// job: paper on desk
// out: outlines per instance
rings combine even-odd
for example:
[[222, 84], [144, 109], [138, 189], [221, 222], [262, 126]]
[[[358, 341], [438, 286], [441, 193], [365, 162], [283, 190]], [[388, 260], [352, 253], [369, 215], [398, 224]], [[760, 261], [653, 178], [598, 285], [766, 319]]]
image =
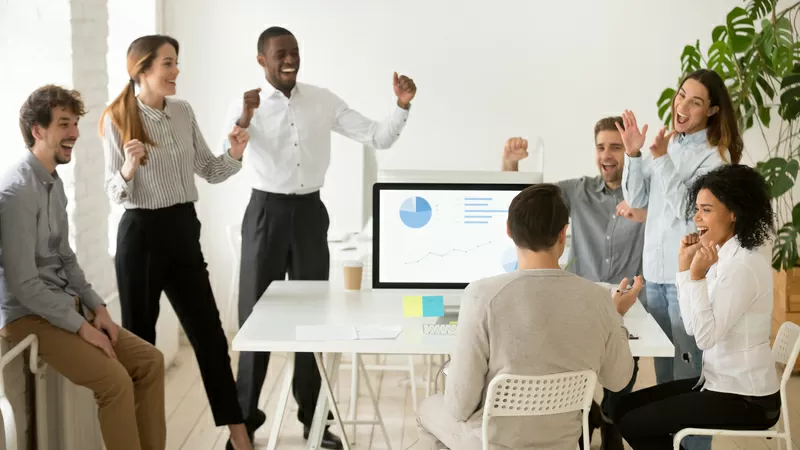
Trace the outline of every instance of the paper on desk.
[[302, 341], [356, 340], [389, 339], [395, 339], [402, 331], [402, 326], [372, 325], [304, 325], [296, 327], [296, 339]]

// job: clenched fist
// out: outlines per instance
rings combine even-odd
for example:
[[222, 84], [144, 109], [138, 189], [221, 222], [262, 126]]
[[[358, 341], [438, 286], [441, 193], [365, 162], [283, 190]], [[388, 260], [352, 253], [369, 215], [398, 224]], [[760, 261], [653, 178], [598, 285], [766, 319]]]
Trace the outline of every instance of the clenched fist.
[[243, 99], [242, 112], [237, 124], [240, 128], [247, 128], [254, 114], [254, 110], [260, 106], [260, 96], [261, 88], [246, 91], [243, 95]]
[[121, 172], [122, 177], [127, 181], [131, 180], [135, 172], [140, 165], [145, 166], [147, 162], [147, 152], [143, 143], [136, 139], [133, 139], [125, 144], [123, 148], [125, 159]]
[[527, 157], [528, 157], [528, 140], [520, 137], [514, 137], [507, 140], [504, 147], [504, 161], [517, 162]]
[[244, 151], [249, 141], [249, 135], [246, 130], [238, 126], [234, 126], [233, 130], [228, 134], [228, 138], [231, 145], [229, 152], [230, 156], [235, 159], [241, 159]]

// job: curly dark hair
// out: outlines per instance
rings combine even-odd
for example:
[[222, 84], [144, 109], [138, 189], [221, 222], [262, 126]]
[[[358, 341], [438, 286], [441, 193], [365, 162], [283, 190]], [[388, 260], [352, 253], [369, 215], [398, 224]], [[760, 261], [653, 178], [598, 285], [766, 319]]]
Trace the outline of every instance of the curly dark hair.
[[762, 246], [774, 231], [774, 215], [768, 186], [763, 176], [757, 171], [749, 166], [737, 164], [733, 165], [724, 165], [699, 177], [693, 184], [688, 193], [688, 200], [686, 212], [688, 218], [694, 217], [696, 207], [696, 200], [700, 190], [707, 189], [735, 215], [734, 234], [743, 248], [751, 250]]
[[19, 126], [27, 147], [32, 149], [36, 141], [31, 130], [35, 124], [46, 128], [50, 126], [53, 118], [52, 109], [63, 107], [79, 117], [86, 114], [83, 101], [79, 92], [56, 85], [49, 84], [36, 89], [26, 100], [20, 109], [19, 116]]

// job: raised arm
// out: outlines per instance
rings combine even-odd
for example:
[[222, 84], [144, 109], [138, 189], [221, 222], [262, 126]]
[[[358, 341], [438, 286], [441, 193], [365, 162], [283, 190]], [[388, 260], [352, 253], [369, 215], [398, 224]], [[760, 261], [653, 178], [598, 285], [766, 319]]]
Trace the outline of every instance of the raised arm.
[[56, 294], [49, 290], [40, 278], [35, 261], [37, 220], [35, 211], [36, 199], [21, 193], [12, 193], [0, 194], [0, 247], [4, 263], [2, 267], [2, 271], [10, 292], [22, 306], [56, 326], [73, 333], [77, 332], [85, 321], [81, 315], [67, 302], [60, 301]]
[[335, 117], [333, 127], [333, 131], [363, 144], [367, 144], [376, 149], [388, 149], [396, 142], [405, 126], [409, 111], [398, 106], [394, 108], [390, 116], [381, 121], [374, 121], [366, 117], [357, 111], [352, 109], [340, 98], [335, 97]]
[[[184, 103], [184, 107], [187, 108], [191, 122], [192, 136], [195, 153], [194, 164], [194, 172], [212, 184], [223, 182], [242, 168], [241, 154], [247, 142], [246, 133], [243, 129], [236, 128], [229, 136], [230, 147], [218, 155], [213, 154], [201, 132], [192, 108], [188, 103]], [[243, 133], [236, 136], [235, 133]]]
[[649, 179], [644, 173], [641, 149], [644, 144], [648, 127], [646, 123], [640, 131], [634, 113], [626, 110], [622, 115], [623, 125], [615, 124], [621, 134], [625, 148], [624, 167], [622, 181], [623, 196], [631, 208], [644, 208], [648, 205], [649, 191]]
[[519, 171], [519, 161], [528, 157], [528, 140], [520, 137], [512, 137], [507, 140], [504, 147], [501, 168], [502, 166], [502, 171]]
[[455, 349], [451, 361], [445, 389], [445, 403], [449, 413], [459, 421], [467, 421], [482, 405], [489, 359], [488, 314], [486, 303], [481, 299], [474, 297], [469, 288], [463, 293]]

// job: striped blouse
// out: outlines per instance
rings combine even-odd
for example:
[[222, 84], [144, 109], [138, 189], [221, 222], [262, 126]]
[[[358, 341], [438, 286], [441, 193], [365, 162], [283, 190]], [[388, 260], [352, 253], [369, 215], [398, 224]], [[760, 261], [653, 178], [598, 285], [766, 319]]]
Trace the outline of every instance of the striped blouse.
[[138, 167], [130, 181], [126, 182], [120, 172], [125, 160], [124, 145], [119, 132], [107, 114], [103, 119], [103, 137], [106, 166], [105, 190], [112, 201], [122, 205], [127, 209], [155, 209], [168, 207], [172, 205], [198, 201], [194, 173], [213, 184], [221, 182], [240, 171], [242, 162], [232, 158], [227, 151], [217, 157], [212, 153], [201, 133], [193, 111], [187, 101], [167, 97], [164, 111], [149, 107], [137, 99], [144, 128], [148, 135], [157, 146], [145, 145], [148, 156], [147, 165]]

